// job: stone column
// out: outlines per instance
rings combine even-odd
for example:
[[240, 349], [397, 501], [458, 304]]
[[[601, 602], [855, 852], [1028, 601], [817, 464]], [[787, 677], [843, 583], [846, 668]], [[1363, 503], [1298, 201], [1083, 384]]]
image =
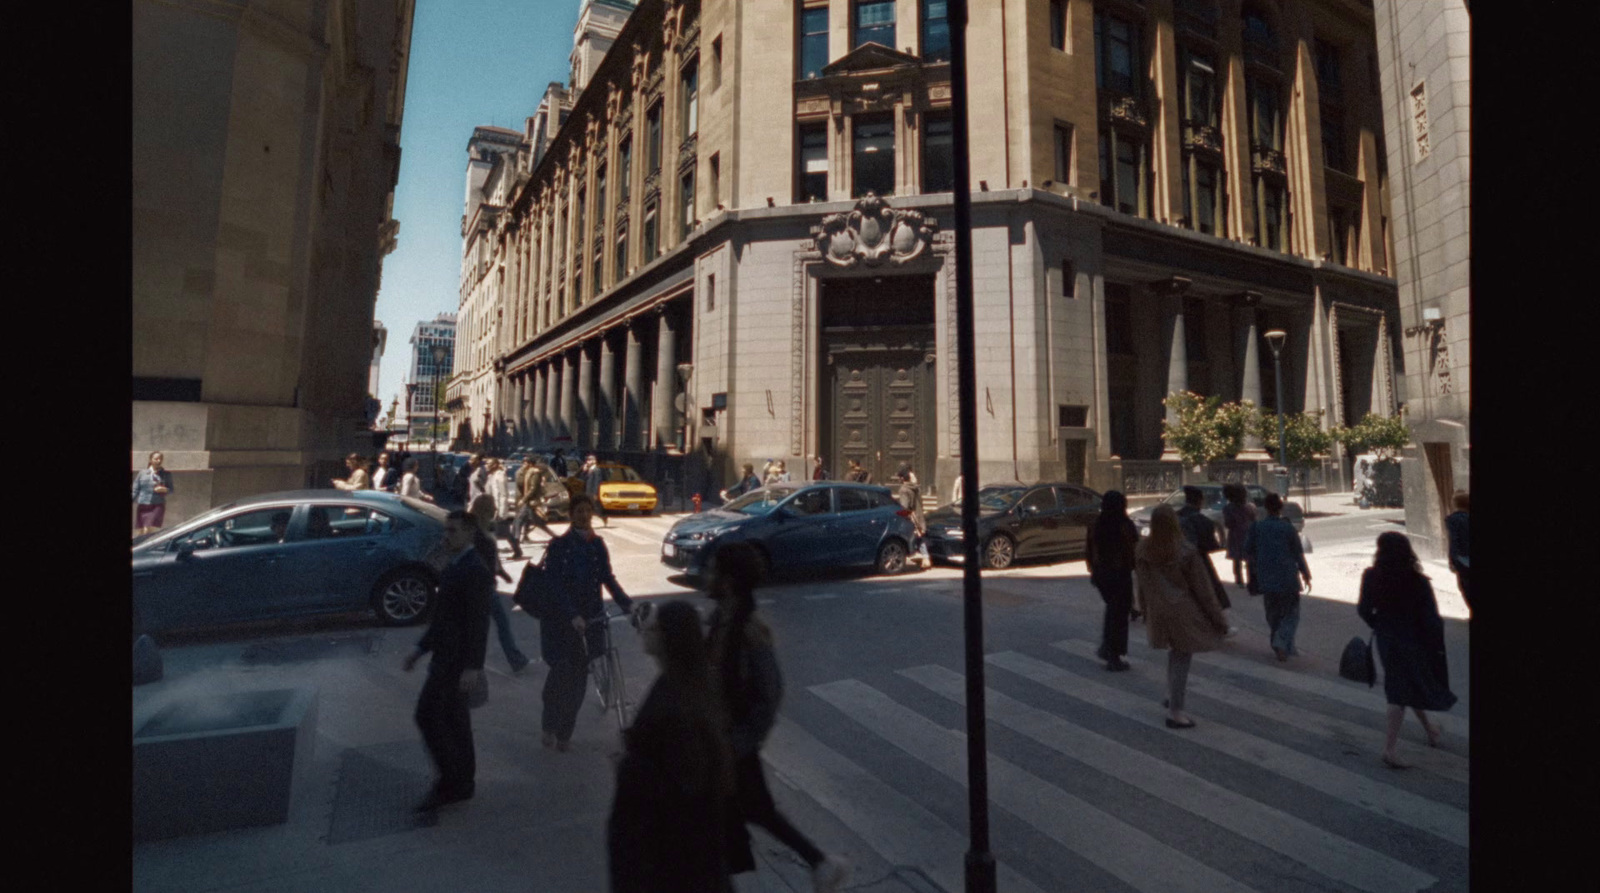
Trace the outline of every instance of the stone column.
[[[1183, 309], [1183, 297], [1191, 280], [1177, 276], [1151, 284], [1151, 291], [1160, 298], [1163, 314], [1163, 342], [1168, 354], [1166, 384], [1163, 399], [1171, 394], [1188, 390], [1186, 339]], [[1161, 460], [1177, 460], [1178, 454], [1164, 440]], [[1163, 414], [1167, 424], [1176, 424], [1177, 412], [1168, 406]]]
[[578, 433], [576, 412], [577, 408], [576, 388], [579, 371], [577, 358], [569, 351], [562, 355], [562, 381], [560, 401], [560, 433], [572, 439], [572, 448], [577, 450], [577, 439]]
[[596, 446], [594, 437], [595, 391], [594, 383], [595, 365], [591, 344], [583, 343], [578, 348], [579, 375], [577, 389], [578, 399], [575, 440], [579, 447], [586, 451], [594, 450]]
[[545, 393], [545, 374], [542, 366], [535, 366], [530, 369], [529, 419], [530, 443], [534, 445], [542, 445], [545, 440], [543, 424], [543, 417]]
[[541, 368], [540, 402], [541, 424], [541, 440], [547, 447], [556, 437], [558, 425], [558, 406], [559, 378], [556, 360], [547, 360]]
[[618, 445], [616, 435], [616, 355], [613, 335], [606, 333], [599, 337], [599, 378], [598, 399], [595, 411], [595, 441], [597, 449], [609, 451], [616, 449]]
[[675, 320], [670, 310], [664, 305], [658, 316], [658, 338], [655, 386], [652, 401], [652, 425], [654, 433], [654, 442], [659, 446], [676, 444], [677, 438], [675, 419], [676, 412], [674, 401], [677, 389]]
[[643, 450], [645, 445], [642, 410], [643, 402], [643, 335], [638, 319], [626, 324], [625, 383], [622, 442], [623, 450]]
[[[1235, 301], [1235, 317], [1237, 330], [1241, 332], [1243, 337], [1240, 382], [1240, 401], [1251, 401], [1258, 409], [1262, 406], [1262, 389], [1260, 369], [1260, 357], [1261, 343], [1257, 322], [1257, 309], [1262, 295], [1252, 292], [1246, 292]], [[1243, 449], [1237, 458], [1249, 461], [1267, 461], [1269, 457], [1260, 438], [1252, 431], [1247, 431], [1243, 441]]]
[[531, 444], [531, 389], [530, 372], [525, 371], [516, 378], [516, 390], [517, 404], [516, 408], [517, 444], [524, 446]]

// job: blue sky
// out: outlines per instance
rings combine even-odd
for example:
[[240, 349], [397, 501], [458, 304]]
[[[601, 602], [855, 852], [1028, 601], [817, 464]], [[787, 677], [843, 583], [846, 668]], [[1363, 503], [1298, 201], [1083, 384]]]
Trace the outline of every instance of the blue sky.
[[388, 329], [388, 343], [381, 364], [379, 397], [385, 413], [397, 395], [404, 411], [404, 378], [409, 369], [408, 340], [417, 321], [456, 310], [461, 245], [460, 226], [465, 186], [466, 143], [476, 125], [493, 125], [521, 130], [551, 81], [566, 81], [579, 0], [419, 0], [416, 6], [401, 142], [402, 158], [393, 216], [401, 222], [397, 249], [385, 259], [375, 315]]

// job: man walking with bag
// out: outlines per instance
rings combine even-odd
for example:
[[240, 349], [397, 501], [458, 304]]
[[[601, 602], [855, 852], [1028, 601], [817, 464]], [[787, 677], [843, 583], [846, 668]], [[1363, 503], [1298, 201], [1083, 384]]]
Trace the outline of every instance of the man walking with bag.
[[1263, 503], [1269, 517], [1253, 523], [1246, 538], [1245, 548], [1251, 576], [1263, 598], [1266, 617], [1271, 633], [1271, 645], [1277, 659], [1284, 662], [1295, 652], [1293, 645], [1299, 618], [1301, 582], [1310, 585], [1311, 574], [1305, 560], [1299, 534], [1291, 522], [1282, 518], [1283, 501], [1277, 493], [1268, 493]]
[[447, 516], [443, 548], [448, 556], [438, 589], [438, 599], [429, 628], [402, 666], [409, 673], [425, 653], [433, 654], [414, 716], [439, 778], [416, 812], [432, 812], [445, 805], [469, 799], [474, 795], [475, 753], [469, 710], [469, 694], [484, 685], [483, 670], [487, 645], [489, 600], [493, 595], [493, 575], [473, 547], [476, 526], [466, 512], [457, 510]]

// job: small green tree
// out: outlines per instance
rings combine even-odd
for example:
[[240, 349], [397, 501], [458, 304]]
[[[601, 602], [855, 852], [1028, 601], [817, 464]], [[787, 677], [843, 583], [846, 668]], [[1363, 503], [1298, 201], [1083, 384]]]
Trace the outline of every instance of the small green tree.
[[1220, 397], [1205, 397], [1189, 392], [1173, 392], [1162, 402], [1175, 413], [1175, 422], [1163, 422], [1162, 438], [1186, 466], [1203, 466], [1210, 463], [1235, 457], [1242, 448], [1243, 438], [1254, 407], [1247, 404], [1243, 407], [1238, 404], [1221, 404]]
[[1402, 415], [1384, 417], [1374, 413], [1368, 413], [1357, 425], [1338, 429], [1334, 434], [1352, 456], [1370, 452], [1376, 454], [1380, 460], [1390, 460], [1398, 458], [1401, 451], [1410, 441], [1410, 434]]
[[1327, 453], [1334, 441], [1333, 432], [1324, 430], [1320, 423], [1323, 411], [1285, 415], [1284, 445], [1287, 457], [1278, 457], [1278, 422], [1276, 413], [1260, 412], [1256, 426], [1256, 433], [1276, 460], [1288, 465], [1304, 464]]

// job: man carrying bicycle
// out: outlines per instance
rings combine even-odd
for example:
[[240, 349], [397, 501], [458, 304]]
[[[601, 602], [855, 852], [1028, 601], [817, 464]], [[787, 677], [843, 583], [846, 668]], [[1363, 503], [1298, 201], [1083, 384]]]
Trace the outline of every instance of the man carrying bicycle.
[[632, 602], [615, 577], [604, 541], [592, 531], [594, 508], [592, 497], [580, 494], [570, 501], [570, 530], [550, 541], [544, 560], [544, 570], [557, 597], [552, 610], [541, 619], [541, 651], [549, 670], [542, 694], [542, 745], [567, 751], [584, 698], [589, 659], [603, 655], [607, 646], [605, 628], [585, 620], [605, 615], [605, 608], [600, 591], [603, 584], [625, 614], [632, 614]]

